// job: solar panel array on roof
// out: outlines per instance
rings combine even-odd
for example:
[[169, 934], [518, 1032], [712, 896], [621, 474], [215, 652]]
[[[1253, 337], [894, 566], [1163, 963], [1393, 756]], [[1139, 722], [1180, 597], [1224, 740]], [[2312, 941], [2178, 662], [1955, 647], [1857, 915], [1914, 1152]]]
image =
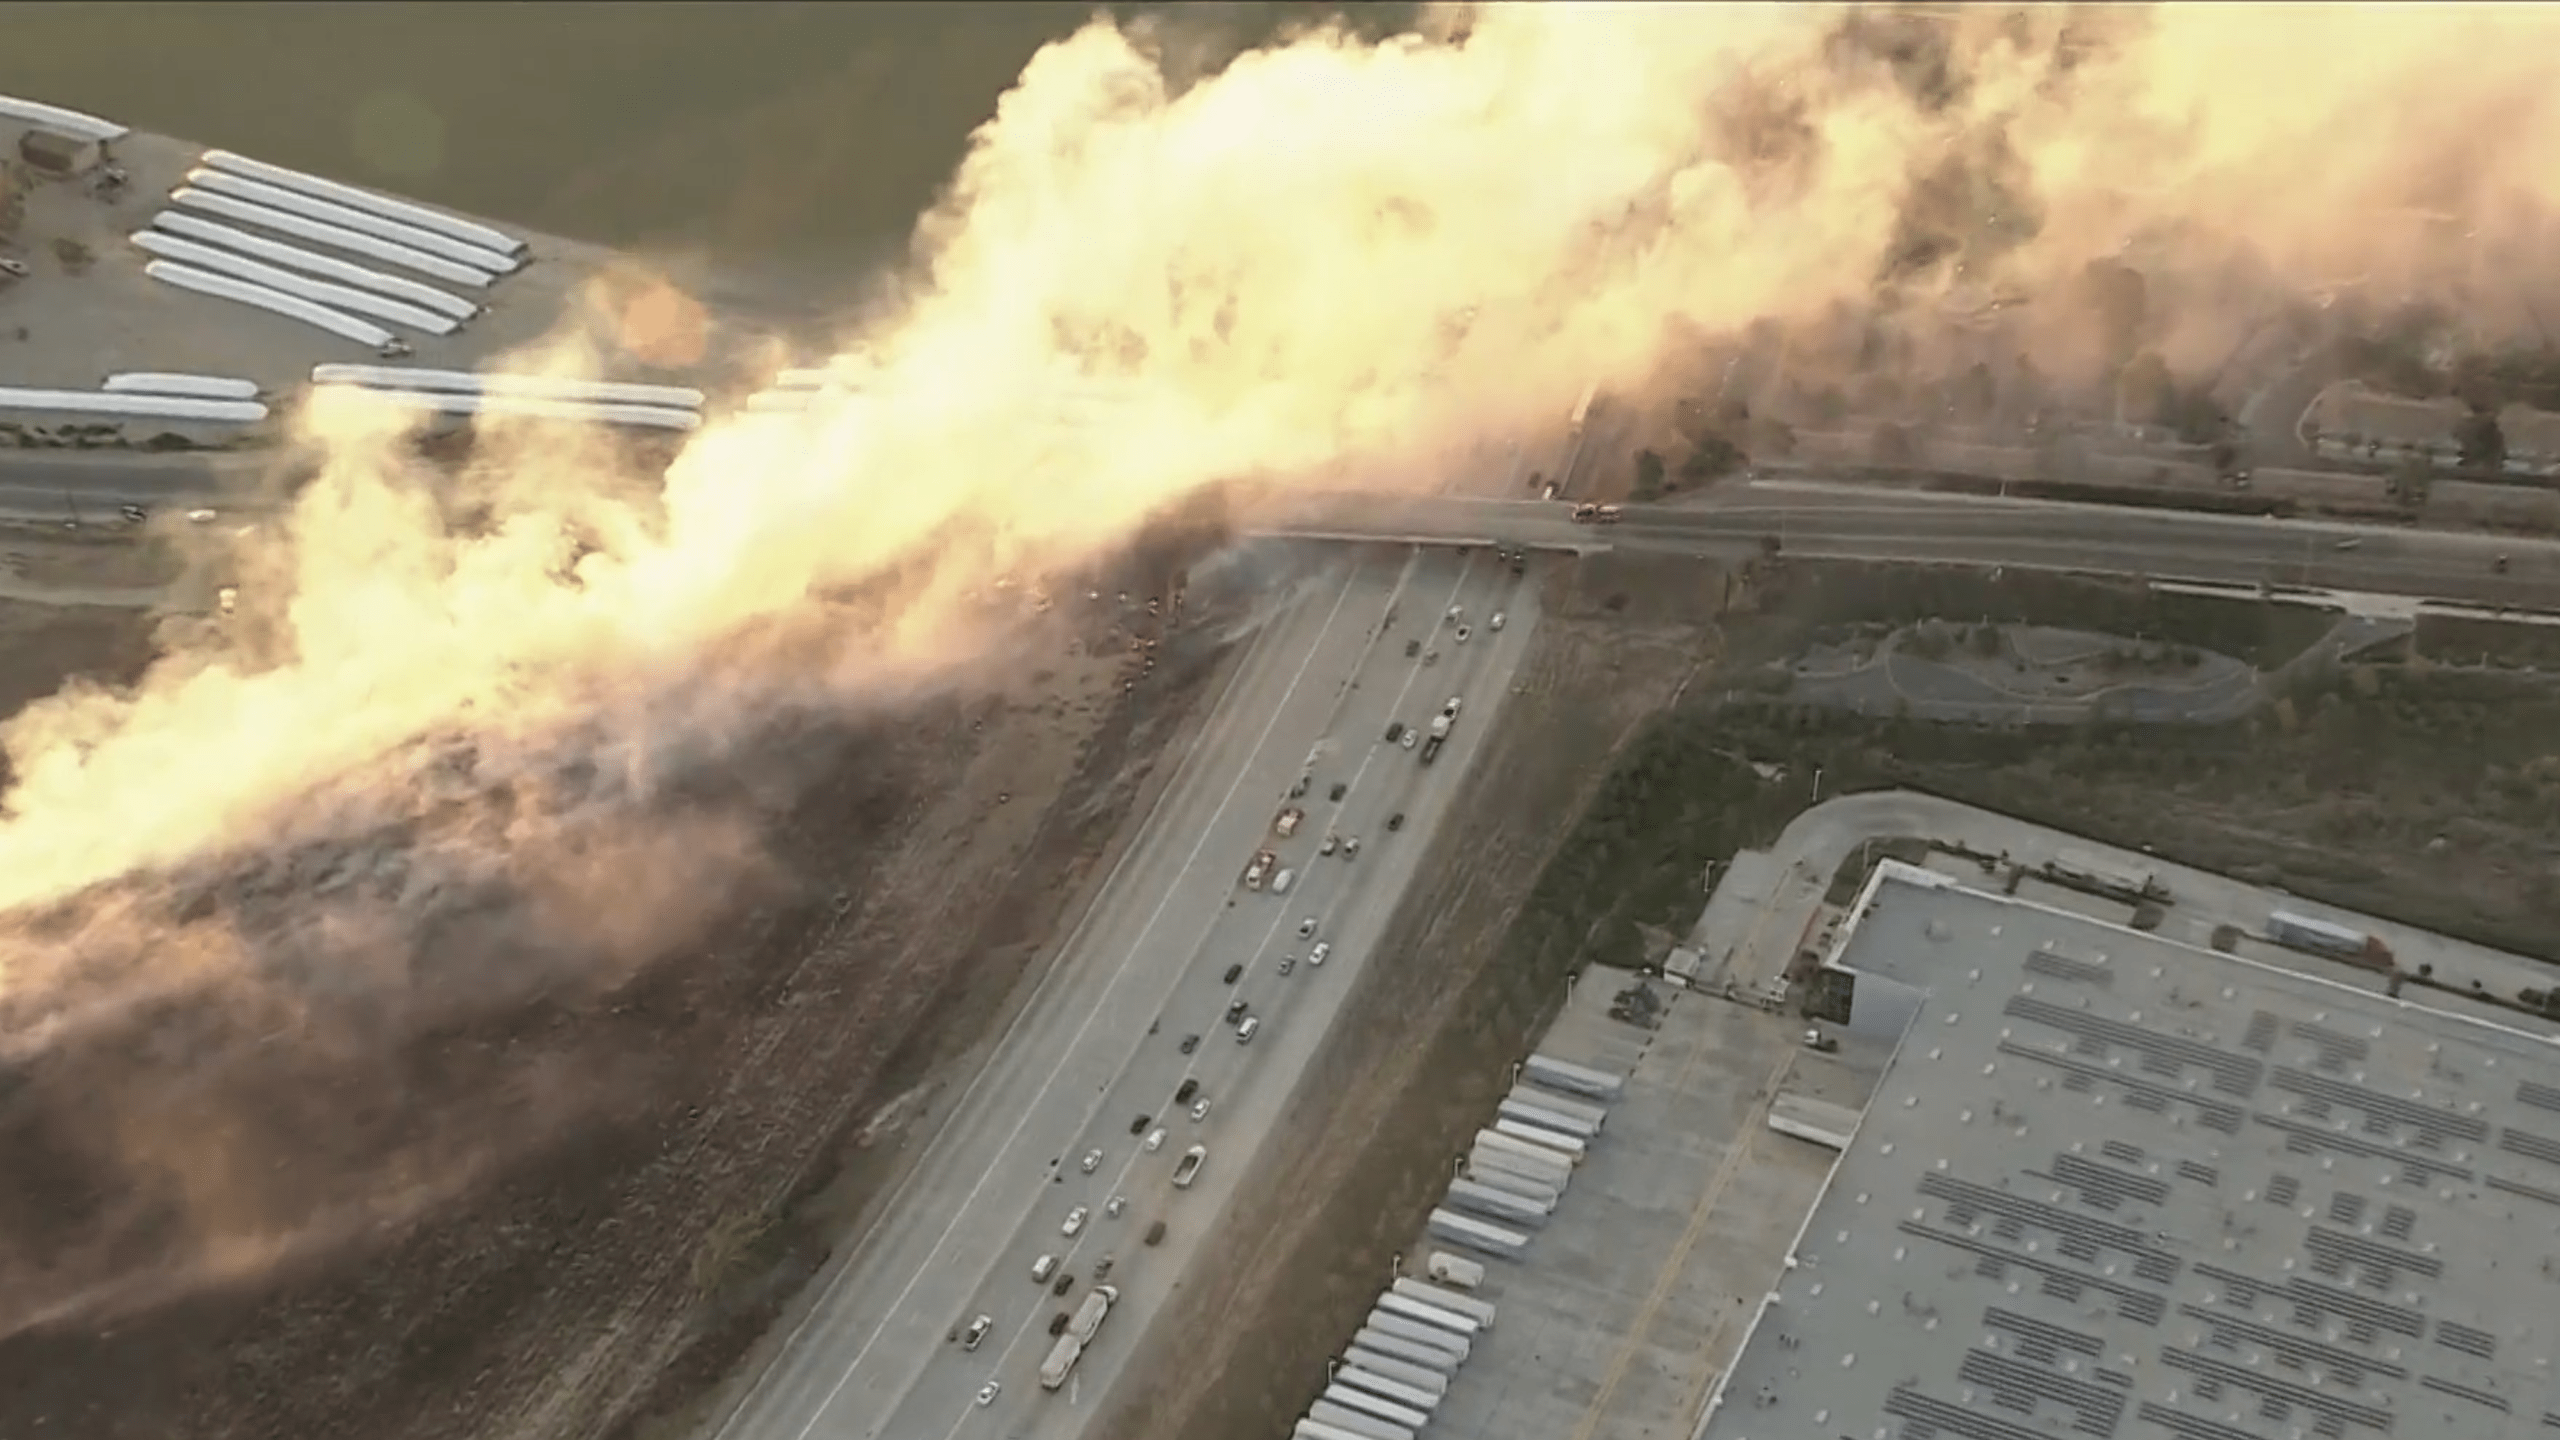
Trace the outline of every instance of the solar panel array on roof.
[[2560, 1121], [2560, 1046], [2088, 919], [1887, 871], [1841, 956], [1929, 990], [1725, 1383], [1700, 1440], [2291, 1440], [2466, 1440], [2511, 1434], [2510, 1422], [2560, 1429], [2551, 1353], [2560, 1340], [2560, 1257]]

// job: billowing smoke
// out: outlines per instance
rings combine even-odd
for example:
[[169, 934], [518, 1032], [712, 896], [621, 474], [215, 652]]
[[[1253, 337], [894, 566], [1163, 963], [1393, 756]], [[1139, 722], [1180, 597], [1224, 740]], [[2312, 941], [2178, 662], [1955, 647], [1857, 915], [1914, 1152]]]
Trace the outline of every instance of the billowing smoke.
[[[248, 611], [223, 641], [174, 654], [130, 692], [73, 691], [27, 710], [2, 735], [15, 779], [0, 832], [0, 906], [22, 917], [0, 946], [0, 1065], [27, 1057], [106, 1011], [218, 984], [249, 1012], [502, 1003], [528, 975], [612, 977], [667, 951], [767, 868], [741, 810], [701, 802], [704, 776], [741, 768], [786, 791], [792, 775], [745, 759], [800, 715], [885, 717], [967, 686], [1006, 642], [964, 597], [1000, 576], [1059, 572], [1106, 554], [1163, 509], [1214, 485], [1424, 485], [1472, 441], [1556, 420], [1587, 384], [1640, 392], [1685, 351], [1770, 324], [1816, 354], [1847, 319], [1869, 364], [1879, 316], [1924, 353], [1944, 312], [1997, 299], [2022, 346], [2064, 373], [2140, 342], [2178, 357], [2212, 349], [2246, 301], [2354, 287], [2434, 304], [2493, 338], [2532, 325], [2560, 172], [2560, 17], [2540, 7], [2006, 9], [1963, 5], [1931, 17], [1790, 7], [1588, 3], [1434, 11], [1427, 34], [1374, 43], [1319, 29], [1176, 86], [1143, 35], [1100, 21], [1034, 59], [917, 235], [917, 261], [845, 343], [869, 366], [861, 392], [813, 416], [716, 422], [654, 484], [607, 444], [497, 428], [462, 479], [429, 475], [375, 415], [323, 405], [309, 419], [325, 467], [243, 589]], [[654, 816], [645, 844], [613, 816]]]

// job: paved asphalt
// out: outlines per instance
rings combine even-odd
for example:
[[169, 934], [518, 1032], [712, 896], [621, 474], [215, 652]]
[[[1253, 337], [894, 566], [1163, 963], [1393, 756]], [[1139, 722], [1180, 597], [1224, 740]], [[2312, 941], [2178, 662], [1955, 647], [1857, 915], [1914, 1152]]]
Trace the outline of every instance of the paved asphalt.
[[[936, 1440], [1079, 1436], [1215, 1223], [1375, 945], [1503, 697], [1535, 626], [1534, 595], [1489, 554], [1373, 550], [1344, 555], [1256, 640], [1135, 843], [876, 1228], [825, 1285], [777, 1357], [716, 1434], [723, 1440]], [[1052, 1317], [1081, 1301], [1104, 1254], [1121, 1297], [1066, 1388], [1047, 1394], [1037, 1384]], [[1432, 767], [1382, 738], [1390, 720], [1424, 724], [1452, 694], [1467, 702], [1449, 744]], [[1262, 845], [1299, 873], [1286, 898], [1243, 891], [1239, 875]], [[1270, 835], [1285, 793], [1314, 755], [1304, 823], [1290, 841]], [[1063, 1299], [1029, 1278], [1037, 1256], [1054, 1253], [1078, 1282]], [[1193, 1189], [1173, 1190], [1170, 1172], [1192, 1143], [1206, 1143], [1209, 1157]], [[1223, 1015], [1235, 997], [1264, 1019], [1257, 1037], [1241, 1044]], [[1197, 1123], [1171, 1097], [1184, 1078], [1197, 1078], [1212, 1111]], [[1364, 842], [1356, 861], [1316, 853], [1329, 828]], [[950, 1338], [983, 1312], [995, 1326], [972, 1354]], [[1320, 968], [1296, 928], [1309, 916], [1333, 950]], [[1444, 615], [1460, 603], [1475, 634], [1461, 645]], [[1405, 640], [1428, 636], [1437, 663], [1405, 658]], [[1168, 1134], [1159, 1152], [1143, 1152], [1140, 1134], [1161, 1124]], [[1074, 1206], [1091, 1211], [1080, 1236], [1060, 1234]], [[1169, 1225], [1160, 1247], [1140, 1243], [1155, 1219]], [[1002, 1389], [985, 1408], [974, 1396], [991, 1379]], [[1102, 1151], [1096, 1174], [1081, 1173], [1081, 1156]], [[1483, 628], [1495, 609], [1508, 612], [1503, 632]], [[1112, 1195], [1129, 1200], [1118, 1219], [1105, 1214]]]
[[[1968, 496], [1902, 495], [1791, 485], [1741, 488], [1711, 504], [1679, 507], [1627, 506], [1623, 522], [1607, 526], [1574, 523], [1562, 502], [1468, 500], [1449, 497], [1308, 496], [1290, 503], [1267, 527], [1277, 533], [1348, 538], [1526, 545], [1541, 548], [1735, 554], [1775, 538], [1785, 553], [1807, 558], [1954, 563], [2117, 573], [2222, 584], [2300, 586], [2421, 596], [2560, 611], [2560, 541], [2483, 534]], [[2510, 556], [2509, 572], [2496, 573], [2494, 559]]]
[[264, 508], [254, 497], [269, 465], [265, 457], [191, 454], [138, 454], [129, 452], [21, 451], [0, 454], [0, 519], [47, 522], [77, 519], [85, 523], [117, 523], [121, 506], [136, 505], [154, 511], [181, 507], [232, 510]]

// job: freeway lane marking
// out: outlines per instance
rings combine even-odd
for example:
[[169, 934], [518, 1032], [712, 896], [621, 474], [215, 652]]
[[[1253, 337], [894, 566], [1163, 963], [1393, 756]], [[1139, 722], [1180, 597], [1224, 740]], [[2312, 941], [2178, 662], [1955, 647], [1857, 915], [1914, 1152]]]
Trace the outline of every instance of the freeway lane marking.
[[[1386, 634], [1387, 626], [1381, 623], [1370, 629], [1348, 675], [1337, 692], [1333, 709], [1319, 735], [1319, 744], [1338, 728], [1343, 713], [1350, 703], [1352, 687]], [[1245, 982], [1262, 969], [1264, 959], [1275, 948], [1272, 942], [1295, 907], [1283, 903], [1273, 907], [1273, 917], [1262, 936], [1253, 946], [1245, 975], [1240, 977], [1237, 988], [1240, 993]], [[1016, 1329], [993, 1359], [991, 1369], [1002, 1371], [1024, 1338], [1039, 1327], [1040, 1306], [1035, 1306], [1032, 1315]], [[1129, 1176], [1143, 1164], [1149, 1163], [1146, 1151], [1132, 1146], [1127, 1156], [1104, 1189], [1106, 1196], [1126, 1193]], [[1423, 554], [1418, 549], [1410, 553], [1388, 598], [1387, 614], [1393, 614], [1419, 566]], [[1462, 565], [1450, 588], [1433, 607], [1434, 630], [1443, 622], [1439, 618], [1462, 591], [1472, 570], [1473, 558], [1469, 557]], [[1088, 1239], [1099, 1238], [1099, 1227], [1090, 1225], [1059, 1253], [1061, 1267], [1072, 1265]], [[1080, 1138], [1078, 1143], [1089, 1144], [1094, 1137], [1088, 1133], [1107, 1104], [1108, 1090], [1106, 1086], [1106, 1099], [1092, 1106], [1075, 1132]], [[1209, 928], [1190, 949], [1191, 963], [1195, 964], [1206, 951], [1218, 927], [1217, 913], [1213, 913]], [[977, 1407], [969, 1403], [961, 1407], [958, 1416], [945, 1433], [944, 1440], [949, 1440], [967, 1425]], [[1418, 661], [1409, 667], [1406, 681], [1396, 700], [1399, 706], [1425, 667]], [[1185, 1058], [1182, 1079], [1197, 1078], [1201, 1068], [1201, 1059], [1196, 1055]], [[1367, 770], [1365, 758], [1361, 770], [1346, 784], [1345, 803], [1357, 790], [1360, 778]], [[1134, 1063], [1134, 1053], [1120, 1068], [1124, 1076]], [[1182, 1112], [1177, 1108], [1170, 1121], [1179, 1124]], [[1320, 973], [1312, 965], [1308, 967], [1311, 978]], [[1304, 891], [1300, 891], [1301, 900], [1312, 898]], [[1214, 1025], [1203, 1037], [1216, 1033]], [[1330, 633], [1331, 623], [1329, 619], [1324, 633]], [[1069, 1145], [1066, 1153], [1070, 1153], [1077, 1147]], [[1213, 1190], [1221, 1182], [1212, 1181]], [[1184, 876], [1177, 876], [1177, 887]], [[1080, 1378], [1082, 1370], [1072, 1373]], [[1311, 860], [1306, 868], [1314, 868]], [[1191, 1143], [1205, 1143], [1196, 1139]]]
[[[808, 1440], [923, 1279], [1000, 1167], [1003, 1155], [1011, 1152], [1030, 1123], [1033, 1107], [1026, 1108], [998, 1151], [998, 1161], [989, 1165], [967, 1193], [927, 1255], [927, 1261], [910, 1278], [798, 1433], [795, 1440]], [[1170, 903], [1172, 895], [1206, 847], [1212, 828], [1205, 825], [1175, 879], [1128, 950], [1040, 1087], [1042, 1094], [1055, 1084], [1143, 949], [1143, 942]], [[1349, 596], [1359, 568], [1356, 564], [1348, 572], [1326, 620], [1249, 752], [1258, 755], [1322, 646], [1321, 642]], [[1241, 768], [1212, 813], [1224, 812], [1244, 782], [1246, 768]]]
[[[809, 1328], [851, 1281], [859, 1266], [856, 1252], [836, 1272], [818, 1298], [797, 1323], [779, 1351], [714, 1435], [725, 1440], [767, 1391]], [[1157, 797], [1136, 838], [1124, 849], [1058, 952], [1060, 956], [1070, 955], [1084, 936], [1121, 873], [1145, 847], [1142, 841], [1156, 814], [1186, 787], [1191, 777], [1178, 771]], [[1209, 714], [1213, 715], [1259, 663], [1262, 647], [1277, 643], [1283, 627], [1275, 623], [1263, 631], [1221, 688]], [[1054, 963], [1042, 975], [1031, 996], [1008, 1023], [989, 1055], [1002, 1054], [1064, 968]], [[921, 1161], [902, 1179], [882, 1215], [894, 1214], [926, 1166]], [[974, 1074], [950, 1114], [957, 1117], [996, 1067], [989, 1063]], [[1185, 757], [1186, 763], [1206, 750], [1203, 746]]]

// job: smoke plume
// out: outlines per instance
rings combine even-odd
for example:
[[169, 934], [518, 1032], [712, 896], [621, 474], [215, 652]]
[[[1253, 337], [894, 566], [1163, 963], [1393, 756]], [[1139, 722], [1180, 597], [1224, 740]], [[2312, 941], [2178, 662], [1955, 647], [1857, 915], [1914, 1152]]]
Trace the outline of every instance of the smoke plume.
[[[246, 577], [240, 621], [120, 693], [78, 688], [27, 709], [0, 732], [13, 774], [0, 841], [0, 1047], [23, 1059], [107, 1005], [219, 983], [272, 1007], [485, 1004], [557, 961], [609, 977], [675, 944], [763, 864], [747, 829], [688, 797], [797, 715], [879, 715], [970, 684], [1004, 640], [966, 597], [1003, 575], [1035, 579], [1103, 556], [1163, 509], [1214, 485], [1428, 485], [1474, 440], [1549, 426], [1588, 384], [1637, 394], [1700, 340], [1891, 319], [1925, 352], [1947, 307], [2001, 296], [2016, 345], [2062, 369], [2118, 344], [2084, 293], [2093, 260], [2138, 268], [2149, 300], [2129, 323], [2176, 359], [2213, 350], [2248, 309], [2351, 283], [2434, 304], [2492, 338], [2530, 327], [2560, 171], [2560, 13], [2538, 7], [1951, 8], [1933, 15], [1768, 6], [1582, 3], [1434, 10], [1423, 33], [1376, 43], [1318, 28], [1176, 84], [1148, 30], [1100, 20], [1034, 58], [917, 234], [915, 261], [844, 340], [862, 383], [808, 416], [740, 415], [700, 431], [657, 485], [606, 442], [493, 424], [464, 477], [430, 475], [378, 415], [322, 404], [306, 420], [322, 470]], [[424, 932], [475, 924], [507, 965], [420, 969]], [[669, 822], [643, 844], [611, 819], [643, 812]], [[582, 346], [553, 363], [584, 369], [616, 358]]]

